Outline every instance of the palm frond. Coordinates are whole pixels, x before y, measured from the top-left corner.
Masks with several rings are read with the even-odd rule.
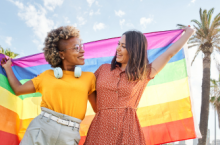
[[[194,57],[191,63],[191,65],[192,65],[195,59],[201,50],[201,47],[199,47],[196,52]]]
[[[203,21],[203,17],[202,10],[200,7],[199,15],[200,13],[200,17],[201,23]]]
[[[207,18],[207,12],[206,8],[203,12],[202,19],[202,23],[204,33],[205,31],[205,36],[207,31],[206,27],[207,25],[206,26],[207,20],[206,22]]]
[[[202,43],[201,40],[193,39],[195,40],[188,41],[188,44],[193,44],[197,43],[201,44]]]
[[[196,44],[192,45],[188,45],[188,49],[196,46],[199,46],[201,44]]]
[[[177,24],[177,26],[179,29],[183,29],[184,28],[188,26],[186,26],[181,24]]]
[[[213,12],[214,12],[214,8],[210,9],[207,16],[208,22],[208,28],[209,28],[212,16]]]
[[[202,25],[198,20],[194,19],[190,21],[196,23],[199,27],[201,30],[202,26]]]
[[[6,48],[3,52],[3,54],[9,56],[10,58],[14,58],[20,54],[15,53],[10,50],[10,48]]]
[[[210,31],[212,31],[219,25],[215,23],[219,23],[220,19],[220,13],[218,14],[219,16],[216,16],[212,22],[212,23],[210,27]],[[217,27],[217,29],[218,29],[218,28]]]
[[[214,29],[219,27],[220,25],[220,18],[218,22],[214,23],[213,28],[214,26]]]
[[[210,102],[213,103],[214,103],[215,99],[215,96],[213,96],[210,98]]]
[[[219,35],[217,31],[217,33],[213,35],[212,36],[213,41],[215,41],[215,39],[219,39],[220,37],[220,33]]]
[[[201,37],[205,37],[205,35],[203,31],[202,30],[204,29],[199,29],[197,26],[193,25],[196,30],[197,30],[196,33],[198,35]]]
[[[218,20],[219,16],[220,18],[220,13],[218,13],[214,18],[214,20]]]
[[[0,45],[0,53],[4,54],[4,50]]]
[[[216,45],[213,46],[218,49],[219,52],[220,50],[220,46]]]
[[[220,95],[217,99],[217,103],[220,103]]]
[[[217,81],[215,79],[211,79],[210,77],[210,81],[214,86],[214,88],[217,84]]]

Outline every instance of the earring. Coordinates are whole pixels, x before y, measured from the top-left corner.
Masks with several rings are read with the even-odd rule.
[[[56,67],[55,69],[54,67],[54,76],[58,79],[62,78],[63,74],[63,72],[61,68],[60,67]]]
[[[78,78],[82,75],[81,74],[82,71],[80,67],[75,67],[74,74],[75,77]]]

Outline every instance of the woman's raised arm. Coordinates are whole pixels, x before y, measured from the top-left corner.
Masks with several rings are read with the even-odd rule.
[[[37,92],[35,90],[35,88],[33,82],[31,80],[22,85],[15,76],[12,70],[11,65],[12,64],[11,59],[8,59],[4,58],[1,60],[1,64],[4,69],[5,69],[8,79],[10,85],[14,92],[17,96],[19,95],[33,93]]]
[[[195,30],[189,27],[184,28],[185,32],[179,40],[177,41],[172,45],[162,54],[152,62],[152,66],[150,67],[152,67],[150,77],[153,78],[156,74],[160,72],[173,56],[181,49],[188,40],[193,34]]]

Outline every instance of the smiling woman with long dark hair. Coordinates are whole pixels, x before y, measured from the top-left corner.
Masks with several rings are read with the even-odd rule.
[[[95,74],[97,80],[96,84],[97,96],[97,102],[96,114],[93,120],[89,129],[85,143],[85,145],[145,145],[146,141],[137,116],[136,111],[138,105],[144,90],[150,80],[153,79],[156,74],[159,73],[169,60],[180,50],[190,37],[193,34],[194,30],[188,27],[187,27],[183,36],[155,60],[150,64],[147,58],[147,41],[145,36],[141,32],[135,31],[129,31],[124,33],[120,39],[118,43],[118,47],[116,49],[116,54],[111,63],[112,64],[104,64],[99,67]]]

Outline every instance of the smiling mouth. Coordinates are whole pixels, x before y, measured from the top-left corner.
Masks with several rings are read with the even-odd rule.
[[[77,57],[80,59],[84,59],[84,56],[79,56],[81,57]]]
[[[122,55],[117,54],[117,57],[121,57]]]

